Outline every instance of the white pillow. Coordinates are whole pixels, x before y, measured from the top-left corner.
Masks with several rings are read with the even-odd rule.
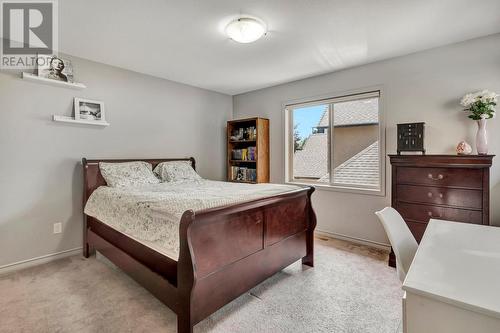
[[[153,172],[160,178],[162,182],[168,182],[189,181],[200,180],[202,179],[196,172],[191,165],[191,161],[171,161],[167,162],[163,162],[157,165]]]
[[[135,161],[133,162],[128,162],[112,163],[100,162],[99,165],[100,171],[108,186],[113,187],[130,187],[148,184],[155,184],[161,181],[156,177],[152,171],[152,165],[149,163],[141,161]]]

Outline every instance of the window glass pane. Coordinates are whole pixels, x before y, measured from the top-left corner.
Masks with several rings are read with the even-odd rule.
[[[334,171],[333,180],[333,184],[377,188],[380,186],[379,139],[379,98],[369,98],[332,104],[334,118],[333,147],[333,165]]]
[[[319,181],[329,183],[329,133],[328,129],[329,125],[329,108],[328,104],[319,105],[296,108],[292,110],[293,128],[293,177],[295,180],[315,182]]]

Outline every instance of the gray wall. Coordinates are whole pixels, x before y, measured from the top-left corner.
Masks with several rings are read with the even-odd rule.
[[[269,118],[271,129],[271,181],[276,182],[284,182],[284,134],[282,102],[331,93],[340,93],[365,87],[383,85],[384,104],[382,107],[386,116],[386,145],[387,153],[394,153],[396,149],[396,124],[403,122],[426,121],[426,147],[429,153],[453,153],[457,143],[464,139],[473,145],[476,128],[476,124],[466,118],[459,104],[459,99],[466,93],[486,88],[500,93],[500,34],[375,63],[277,86],[236,96],[233,101],[233,109],[234,117],[260,116]],[[376,242],[387,243],[386,235],[373,213],[390,203],[390,168],[387,166],[387,196],[383,197],[318,190],[314,196],[314,204],[318,217],[318,230]],[[500,227],[500,157],[496,157],[492,171],[491,184],[492,222]],[[500,154],[500,119],[493,119],[489,123],[490,153]]]
[[[76,81],[85,83],[88,88],[80,91],[28,82],[20,78],[19,73],[0,73],[0,266],[81,246],[82,224],[82,170],[79,162],[82,157],[95,158],[138,158],[195,156],[200,174],[204,177],[214,179],[223,179],[225,171],[225,156],[224,133],[225,121],[231,119],[233,99],[229,96],[96,63],[73,58]],[[81,97],[105,101],[107,119],[112,126],[105,128],[51,122],[52,114],[68,115],[72,113],[73,97]],[[54,222],[63,222],[63,233],[55,235],[52,231]]]
[[[426,145],[429,153],[453,153],[457,142],[464,139],[474,143],[475,124],[465,118],[457,101],[465,93],[485,88],[500,92],[500,34],[484,38],[350,69],[236,96],[232,99],[228,96],[79,59],[73,59],[77,80],[86,83],[89,88],[80,91],[37,84],[20,79],[18,73],[0,73],[0,266],[81,246],[81,210],[82,174],[79,162],[82,157],[98,158],[194,156],[198,162],[198,169],[203,177],[223,180],[225,171],[224,125],[234,112],[234,117],[263,116],[271,119],[271,180],[280,183],[284,180],[282,102],[383,84],[387,130],[387,153],[395,152],[396,123],[411,121],[425,121],[427,125]],[[387,197],[382,197],[317,190],[314,199],[320,230],[383,243],[387,242],[384,232],[372,213],[390,203],[389,185]],[[71,115],[73,97],[83,97],[105,101],[110,128],[103,128],[51,122],[52,114]],[[497,159],[492,170],[492,218],[494,224],[500,225],[500,165]],[[500,150],[500,120],[489,121],[490,151],[498,154]],[[63,233],[58,235],[51,233],[54,222],[63,222]]]

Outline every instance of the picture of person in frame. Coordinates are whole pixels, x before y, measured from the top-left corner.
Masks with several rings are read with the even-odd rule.
[[[53,80],[73,83],[73,71],[71,61],[67,60],[55,55],[48,56],[50,57],[45,56],[38,61],[38,76]]]

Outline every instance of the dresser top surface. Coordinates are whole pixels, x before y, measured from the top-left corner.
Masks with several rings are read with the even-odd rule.
[[[420,166],[424,167],[428,166],[445,167],[483,167],[483,168],[491,166],[495,155],[435,155],[431,154],[419,155],[403,155],[389,154],[391,164],[405,166]]]
[[[444,154],[388,154],[389,157],[393,157],[414,158],[444,158],[465,159],[470,159],[468,158],[477,159],[491,159],[497,155],[478,155],[474,154],[468,155]]]
[[[500,228],[431,219],[428,225],[403,285],[405,291],[417,294],[473,311],[500,318],[500,289],[498,282],[500,275]]]

